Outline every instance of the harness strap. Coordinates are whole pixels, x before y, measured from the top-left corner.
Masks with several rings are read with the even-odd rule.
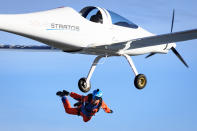
[[[103,101],[101,97],[98,105],[98,111],[97,111],[98,113],[102,105],[102,101]]]
[[[77,106],[78,108],[78,116],[80,116],[80,112],[82,112],[87,116],[93,116],[89,114],[92,112],[90,110],[89,112],[86,108],[87,104],[90,104],[92,100],[93,97],[92,94],[88,94],[88,102],[87,103],[83,103],[86,101],[84,101],[84,97],[83,95],[82,100],[74,104],[74,106]],[[97,106],[97,108],[94,108],[99,110],[97,111],[98,113],[102,105],[102,101],[103,101],[101,97],[99,103]]]

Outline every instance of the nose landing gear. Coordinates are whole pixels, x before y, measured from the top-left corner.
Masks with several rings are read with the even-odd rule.
[[[147,82],[146,76],[143,74],[138,74],[137,69],[136,69],[134,64],[131,58],[131,57],[126,54],[124,54],[122,55],[126,58],[130,65],[135,75],[135,77],[134,84],[137,89],[142,89],[146,86]]]

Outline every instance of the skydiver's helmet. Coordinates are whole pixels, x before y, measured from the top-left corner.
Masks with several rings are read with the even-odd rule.
[[[93,97],[92,96],[93,100],[100,100],[101,99],[103,94],[101,93],[103,92],[98,89],[97,89],[93,91],[92,95]]]

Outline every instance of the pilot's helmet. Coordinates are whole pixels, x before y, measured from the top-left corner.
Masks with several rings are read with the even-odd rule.
[[[102,18],[101,12],[99,10],[96,14],[96,15],[98,18]]]

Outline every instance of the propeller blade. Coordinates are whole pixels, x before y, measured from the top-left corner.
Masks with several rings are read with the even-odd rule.
[[[144,58],[148,58],[156,54],[157,53],[151,53]]]
[[[171,48],[173,52],[181,61],[188,69],[189,67],[182,57],[181,56],[173,46],[172,48]]]
[[[174,19],[175,13],[175,9],[173,9],[172,21],[171,26],[171,32],[172,34],[174,23]]]

